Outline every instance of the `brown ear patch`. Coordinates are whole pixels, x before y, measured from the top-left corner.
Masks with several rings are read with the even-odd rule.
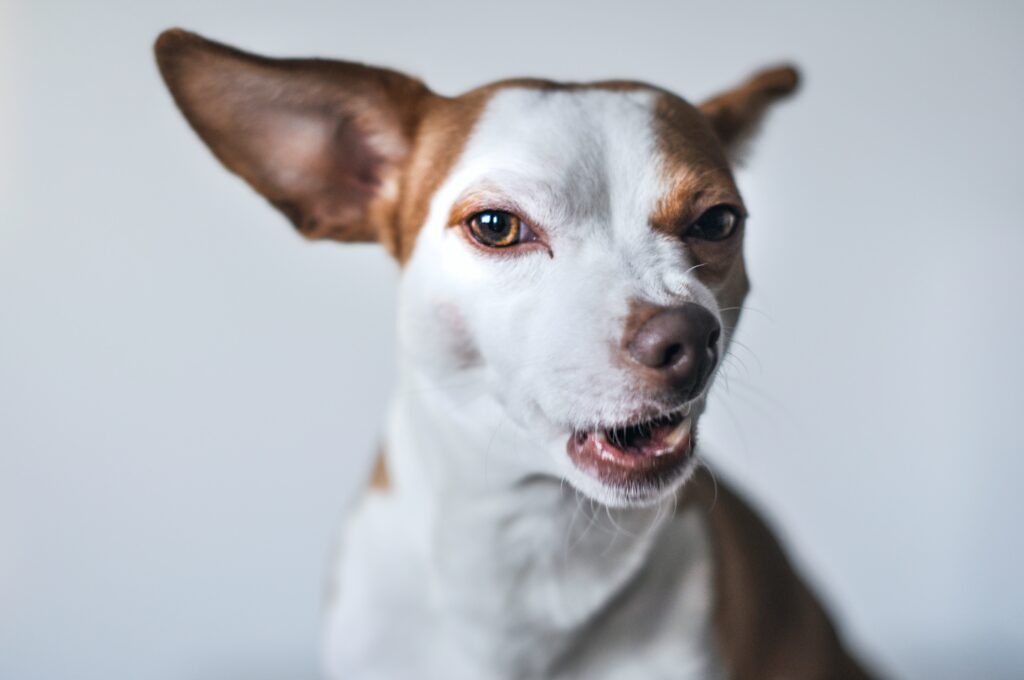
[[[219,160],[282,211],[305,236],[350,241],[375,241],[391,225],[402,167],[408,155],[425,101],[433,96],[420,81],[393,71],[347,62],[313,59],[273,59],[252,55],[178,29],[163,32],[154,47],[161,74],[183,114]]]
[[[741,84],[702,103],[699,108],[708,119],[717,136],[726,147],[734,151],[753,135],[770,105],[792,94],[798,87],[799,75],[796,69],[788,64],[758,72]]]
[[[406,262],[411,255],[417,234],[427,219],[432,198],[456,165],[472,132],[491,95],[491,89],[483,88],[452,98],[435,97],[426,103],[414,146],[407,165],[402,188],[401,204],[392,243],[387,245],[400,263]]]

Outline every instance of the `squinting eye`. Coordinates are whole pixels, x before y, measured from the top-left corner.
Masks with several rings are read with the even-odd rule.
[[[739,213],[732,207],[725,205],[718,205],[707,210],[684,231],[683,237],[708,241],[720,241],[729,238],[735,231],[740,220]]]
[[[506,248],[533,239],[533,234],[525,223],[517,216],[509,212],[500,210],[485,210],[470,217],[467,223],[470,233],[476,241],[485,246],[493,248]]]

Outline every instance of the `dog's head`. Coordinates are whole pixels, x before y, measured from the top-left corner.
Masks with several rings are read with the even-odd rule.
[[[631,82],[564,84],[533,80],[504,81],[452,98],[435,95],[418,80],[387,70],[325,60],[272,60],[246,54],[181,31],[168,31],[155,46],[162,73],[182,111],[216,156],[284,213],[307,238],[381,242],[403,265],[402,310],[403,347],[421,369],[443,378],[471,372],[489,384],[510,418],[544,444],[538,470],[554,469],[589,496],[609,504],[644,504],[674,491],[691,468],[696,422],[749,286],[741,253],[746,211],[729,165],[770,104],[793,91],[798,78],[791,68],[769,70],[697,107],[657,87]]]

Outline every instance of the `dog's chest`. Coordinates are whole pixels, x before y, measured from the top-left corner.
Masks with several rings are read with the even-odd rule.
[[[328,612],[326,649],[329,669],[333,678],[488,678],[687,679],[721,678],[711,632],[711,565],[705,528],[696,513],[644,518],[635,525],[619,526],[604,509],[582,501],[564,518],[554,509],[512,516],[500,501],[490,507],[436,509],[446,519],[409,525],[410,511],[398,497],[370,494],[349,521],[335,578],[335,593]]]

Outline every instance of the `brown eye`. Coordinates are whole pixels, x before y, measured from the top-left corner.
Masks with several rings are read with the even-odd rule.
[[[494,248],[506,248],[517,244],[524,240],[529,232],[519,217],[509,212],[498,210],[485,210],[474,215],[466,222],[473,238],[483,245]]]
[[[738,211],[728,205],[718,205],[707,210],[694,222],[687,228],[683,235],[684,238],[696,239],[708,241],[720,241],[729,238],[735,231],[740,219]]]

